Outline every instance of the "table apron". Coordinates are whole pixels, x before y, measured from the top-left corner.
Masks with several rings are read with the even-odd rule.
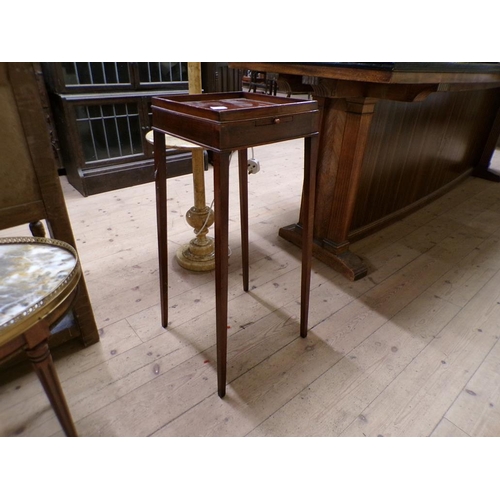
[[[154,108],[153,129],[165,133],[177,136],[200,145],[206,149],[215,151],[234,150],[310,136],[318,134],[320,113],[316,110],[303,113],[250,120],[245,120],[230,122],[217,122],[170,111],[166,111],[160,108]]]

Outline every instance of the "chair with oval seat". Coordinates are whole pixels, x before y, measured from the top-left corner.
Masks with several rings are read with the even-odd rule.
[[[70,308],[75,297],[81,276],[81,270],[76,251],[69,245],[58,240],[33,237],[0,238],[0,361],[24,349],[40,381],[58,419],[66,435],[74,437],[77,433],[53,362],[48,344],[51,328]]]

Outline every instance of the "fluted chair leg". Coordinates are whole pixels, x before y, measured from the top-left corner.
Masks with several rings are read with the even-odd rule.
[[[31,328],[25,335],[29,340],[30,334],[34,334],[35,338],[42,334],[46,338],[34,346],[25,348],[26,353],[41,383],[55,413],[65,433],[69,437],[78,437],[61,384],[54,365],[47,341],[49,333],[47,325],[40,323]],[[45,328],[48,332],[42,332]]]

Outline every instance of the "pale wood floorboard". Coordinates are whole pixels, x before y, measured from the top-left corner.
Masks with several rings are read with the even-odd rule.
[[[79,434],[88,436],[500,436],[500,184],[470,178],[433,203],[389,227],[352,245],[353,250],[365,259],[371,271],[366,278],[351,283],[320,262],[314,260],[311,296],[310,332],[306,340],[298,336],[300,269],[300,250],[277,236],[278,229],[297,220],[301,193],[302,141],[292,141],[254,149],[262,171],[249,177],[251,266],[249,294],[241,287],[238,193],[234,156],[231,181],[228,378],[228,394],[223,401],[216,394],[215,347],[214,274],[186,272],[173,260],[176,249],[194,236],[184,217],[193,202],[190,175],[169,180],[170,326],[165,330],[160,325],[154,187],[152,183],[84,198],[62,178],[64,192],[102,341],[86,349],[70,343],[55,352],[56,364]],[[35,375],[21,366],[0,375],[0,436],[61,436],[61,431]],[[211,203],[212,171],[206,173],[207,201]],[[3,231],[1,235],[30,234],[25,227]],[[493,165],[500,169],[499,151]]]

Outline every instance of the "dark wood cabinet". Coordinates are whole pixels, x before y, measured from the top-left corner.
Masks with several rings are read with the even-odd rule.
[[[237,69],[229,68],[229,63],[225,62],[205,62],[201,64],[202,74],[202,80],[203,92],[223,92],[242,91],[242,81],[245,71],[241,69]]]
[[[57,138],[56,147],[61,166],[71,184],[84,196],[152,181],[154,177],[153,148],[144,138],[151,127],[151,100],[153,96],[188,93],[187,62],[159,62],[155,63],[123,62],[64,62],[59,63],[42,63],[44,79],[48,91]],[[191,153],[171,150],[167,152],[169,159],[169,178],[191,172]]]

